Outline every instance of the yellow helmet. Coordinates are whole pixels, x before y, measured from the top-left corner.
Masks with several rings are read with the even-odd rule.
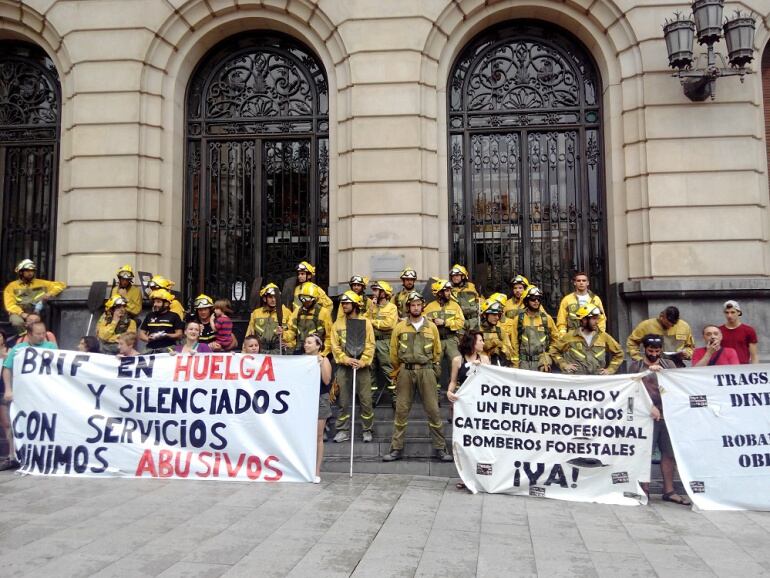
[[[153,290],[150,294],[150,300],[155,300],[157,299],[166,301],[170,304],[174,299],[174,297],[168,290],[160,288],[162,289],[157,289]]]
[[[360,308],[362,307],[363,303],[363,298],[358,294],[351,290],[348,290],[344,292],[340,298],[340,304],[347,303],[351,303]]]
[[[110,310],[116,307],[121,306],[125,306],[129,303],[123,296],[119,295],[115,295],[106,301],[105,306],[105,310]]]
[[[524,302],[533,297],[539,297],[542,301],[543,295],[541,290],[536,286],[530,285],[523,295],[522,300]]]
[[[407,296],[406,300],[406,304],[408,305],[412,302],[418,300],[424,303],[425,301],[421,293],[415,291],[411,291]]]
[[[600,308],[594,305],[583,305],[579,307],[575,313],[575,317],[579,320],[581,320],[587,317],[600,316],[602,312]]]
[[[495,301],[502,306],[506,304],[508,299],[506,295],[499,292],[497,292],[492,294],[488,297],[487,301]]]
[[[36,266],[34,262],[30,259],[25,259],[18,263],[15,269],[15,273],[19,273],[24,270],[36,270]]]
[[[463,266],[459,264],[454,264],[449,272],[450,277],[458,274],[467,279],[468,277],[468,273],[467,269]]]
[[[131,279],[133,280],[134,274],[132,267],[129,265],[124,265],[117,271],[116,275],[118,278]]]
[[[261,289],[259,293],[260,297],[264,297],[270,294],[277,296],[278,290],[278,286],[273,283],[269,283]]]
[[[298,272],[304,271],[309,273],[310,275],[314,276],[316,272],[315,266],[306,261],[302,261],[297,265],[296,270]]]
[[[300,285],[298,292],[298,297],[303,298],[301,297],[309,298],[315,300],[319,298],[320,294],[320,290],[318,286],[311,282],[305,282]]]
[[[154,275],[150,281],[150,286],[155,285],[169,291],[175,284],[171,281],[160,275]]]
[[[485,300],[481,308],[481,315],[493,314],[502,315],[503,311],[503,304],[498,301],[491,298]]]
[[[365,287],[366,286],[368,282],[368,278],[360,275],[353,275],[350,279],[348,284],[352,287],[353,284],[359,284],[364,286]]]
[[[198,309],[213,308],[214,304],[213,300],[208,296],[204,294],[200,294],[200,295],[196,297],[194,301],[193,308],[197,310]]]
[[[528,287],[530,283],[529,283],[528,279],[525,276],[518,274],[513,278],[511,280],[511,285],[521,284],[525,286],[523,287]]]
[[[439,292],[445,289],[451,289],[452,287],[451,283],[447,280],[442,279],[438,279],[433,282],[431,286],[432,292],[435,297]]]
[[[375,281],[370,287],[375,290],[380,290],[384,291],[387,297],[390,297],[393,293],[392,286],[388,282],[384,281]]]
[[[408,266],[401,272],[400,277],[401,279],[408,278],[412,279],[416,279],[417,275],[416,270]]]

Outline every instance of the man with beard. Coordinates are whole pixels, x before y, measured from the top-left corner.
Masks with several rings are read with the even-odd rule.
[[[350,290],[362,298],[362,302],[361,311],[365,313],[370,309],[371,299],[365,295],[365,289],[368,282],[368,278],[360,275],[353,275],[349,281]],[[335,321],[344,317],[344,314],[339,306],[335,320]]]
[[[46,302],[60,293],[66,288],[66,283],[36,278],[36,265],[31,259],[24,259],[16,266],[15,270],[19,279],[9,283],[4,290],[4,306],[9,315],[9,321],[20,336],[26,331],[25,323],[26,317],[31,313],[41,314]]]
[[[158,289],[162,289],[166,290],[172,299],[169,306],[170,311],[178,315],[181,320],[185,321],[186,314],[183,305],[179,302],[171,291],[175,284],[174,282],[160,275],[154,275],[148,284],[151,293]],[[152,299],[151,294],[149,299]]]
[[[256,336],[259,342],[259,352],[268,355],[277,355],[283,353],[281,345],[281,339],[291,316],[291,311],[281,303],[282,323],[279,327],[277,314],[278,300],[278,288],[274,283],[270,283],[260,290],[261,305],[252,312],[246,334]]]
[[[412,267],[407,267],[400,273],[400,278],[402,282],[402,290],[401,290],[391,298],[391,302],[397,307],[399,318],[403,320],[408,316],[407,298],[414,290],[417,277],[416,271]]]
[[[110,297],[119,296],[127,300],[126,311],[132,319],[140,314],[142,307],[142,293],[141,288],[133,284],[134,280],[134,273],[130,265],[125,265],[116,272],[117,281],[117,285],[112,288]]]
[[[311,283],[316,273],[316,268],[307,261],[303,261],[296,266],[297,284],[295,288],[292,309],[294,311],[301,307],[300,290],[303,284]],[[330,317],[333,309],[333,303],[321,287],[316,285],[317,301],[320,306],[328,311]],[[304,338],[299,342],[301,349]]]
[[[436,299],[427,305],[424,310],[425,317],[432,321],[437,326],[440,337],[442,354],[441,361],[445,368],[448,373],[454,358],[459,355],[459,336],[465,324],[464,316],[460,305],[453,299],[451,283],[447,280],[439,279],[432,284],[432,291]]]
[[[294,310],[290,317],[284,341],[286,347],[290,350],[301,351],[305,340],[309,335],[314,334],[318,335],[324,344],[320,354],[326,356],[331,352],[331,343],[332,321],[329,310],[319,303],[319,296],[324,293],[315,283],[305,282],[297,288],[297,296],[300,306]]]
[[[511,280],[512,292],[511,297],[505,302],[504,313],[504,324],[510,324],[517,316],[520,311],[524,309],[522,298],[526,290],[529,286],[529,282],[527,278],[522,275],[517,275]]]
[[[664,343],[663,355],[672,360],[679,367],[685,367],[684,360],[691,360],[694,349],[694,341],[689,324],[681,318],[679,309],[675,306],[669,306],[659,313],[658,317],[645,320],[639,323],[628,337],[626,346],[629,356],[635,360],[643,359],[640,350],[640,344],[643,337],[648,334],[661,335]]]
[[[520,311],[509,326],[509,335],[512,367],[544,372],[550,372],[552,363],[548,352],[550,345],[558,339],[558,334],[553,318],[541,307],[542,293],[538,287],[530,285],[523,297],[524,309]]]
[[[183,335],[184,327],[184,322],[178,315],[170,310],[170,305],[175,298],[166,289],[157,289],[151,292],[150,297],[152,304],[152,311],[147,314],[140,327],[139,336],[140,340],[146,343],[149,353],[167,353]]]
[[[590,375],[608,375],[616,373],[623,361],[624,357],[623,350],[617,341],[599,327],[602,312],[599,307],[591,305],[583,305],[575,311],[574,315],[580,325],[560,337],[550,348],[550,355],[564,373]]]
[[[460,306],[465,320],[464,325],[464,330],[478,329],[480,321],[480,307],[482,298],[476,289],[475,284],[470,281],[468,277],[468,271],[463,265],[455,264],[450,270],[449,275],[452,295]]]

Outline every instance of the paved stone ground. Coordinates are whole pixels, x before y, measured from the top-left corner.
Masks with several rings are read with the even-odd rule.
[[[326,474],[321,485],[128,480],[100,480],[30,477],[4,472],[0,476],[0,576],[246,576],[359,576],[363,577],[414,576],[458,577],[481,576],[754,576],[770,574],[770,513],[698,513],[654,499],[649,507],[619,507],[493,495],[471,495],[454,489],[455,479],[385,474],[359,474],[352,481],[344,474]]]

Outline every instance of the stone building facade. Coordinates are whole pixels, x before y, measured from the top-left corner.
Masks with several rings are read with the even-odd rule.
[[[553,302],[568,289],[571,271],[585,269],[605,295],[614,330],[624,336],[635,322],[674,302],[695,327],[707,319],[721,320],[720,302],[729,297],[745,301],[745,314],[761,331],[770,352],[770,314],[762,306],[770,291],[770,248],[768,244],[768,80],[769,0],[747,0],[739,5],[757,14],[755,71],[744,80],[721,79],[715,101],[690,102],[669,70],[660,25],[676,11],[689,12],[688,4],[615,0],[0,0],[0,61],[11,52],[46,60],[59,86],[58,135],[41,162],[50,167],[40,184],[28,184],[29,191],[51,186],[51,201],[37,201],[33,211],[51,216],[38,239],[15,247],[6,242],[19,221],[3,216],[4,267],[33,245],[46,263],[40,272],[69,283],[61,304],[82,309],[90,282],[110,279],[122,264],[172,277],[188,298],[202,289],[243,298],[255,276],[282,277],[286,266],[306,257],[316,260],[333,295],[354,272],[395,280],[404,264],[415,265],[422,279],[445,274],[454,260],[463,260],[488,289],[499,288],[511,271],[523,272],[545,286]],[[0,130],[0,154],[11,150],[39,134]],[[4,160],[4,211],[11,205],[11,161]],[[237,90],[263,97],[238,102]]]

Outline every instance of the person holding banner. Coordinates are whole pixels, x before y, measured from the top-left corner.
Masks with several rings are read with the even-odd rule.
[[[562,372],[571,374],[592,375],[610,375],[617,372],[624,359],[624,353],[619,343],[601,328],[602,310],[598,307],[590,304],[581,306],[574,312],[574,316],[580,324],[579,328],[573,329],[559,338],[551,347],[549,353],[552,358],[559,366]]]
[[[261,306],[254,309],[250,317],[246,334],[256,336],[259,340],[260,351],[267,355],[278,355],[283,353],[281,340],[292,313],[289,308],[281,304],[281,324],[278,323],[278,287],[273,283],[269,283],[260,290],[259,294],[261,301]]]
[[[530,285],[523,297],[524,309],[520,310],[509,326],[509,336],[511,357],[510,361],[514,368],[545,372],[550,372],[552,361],[548,353],[551,344],[558,340],[558,332],[553,319],[541,306],[543,294],[537,286]]]
[[[441,371],[441,341],[438,329],[435,324],[423,315],[424,302],[421,293],[411,292],[406,301],[409,313],[408,319],[399,322],[393,332],[390,345],[391,363],[397,376],[396,395],[396,409],[394,417],[394,431],[389,452],[382,459],[387,462],[403,459],[404,439],[415,388],[419,390],[428,419],[429,429],[433,444],[435,457],[441,461],[452,461],[452,456],[447,453],[446,442],[443,431],[443,421],[440,414],[436,392],[438,377]]]
[[[640,350],[640,345],[644,336],[651,334],[660,335],[664,341],[663,355],[672,360],[677,367],[685,367],[684,360],[690,360],[693,354],[694,342],[689,324],[680,318],[680,313],[678,307],[670,306],[660,313],[658,317],[645,320],[639,323],[627,339],[626,347],[630,357],[634,360],[642,360],[643,356]]]
[[[673,449],[663,415],[662,401],[658,383],[657,373],[664,369],[671,369],[676,367],[674,361],[662,357],[663,353],[664,339],[660,334],[647,334],[641,338],[643,358],[631,362],[628,367],[628,373],[649,372],[641,379],[653,404],[652,415],[654,422],[652,441],[652,450],[657,446],[661,455],[660,467],[663,480],[663,489],[662,500],[690,507],[691,502],[685,497],[679,495],[674,488],[674,477],[675,461]],[[641,483],[643,489],[649,496],[649,483]]]
[[[703,335],[705,343],[705,347],[696,348],[693,353],[692,360],[693,367],[698,366],[729,365],[739,365],[740,361],[736,352],[733,348],[722,346],[722,334],[720,328],[715,325],[706,325],[703,329]]]
[[[247,335],[244,339],[242,347],[242,353],[255,354],[260,354],[260,343],[259,338],[255,335]]]
[[[355,398],[358,398],[363,431],[362,438],[365,443],[372,442],[374,413],[372,405],[371,374],[370,367],[374,357],[375,347],[375,338],[371,321],[363,316],[366,326],[363,352],[359,358],[350,357],[346,352],[347,329],[347,319],[358,319],[364,302],[361,296],[349,289],[340,297],[340,309],[344,315],[333,323],[331,335],[332,353],[337,364],[336,380],[339,386],[339,405],[341,410],[336,421],[336,434],[333,441],[339,443],[350,440],[351,417],[348,411],[351,403],[355,403]],[[353,368],[357,369],[356,392],[353,392]]]
[[[212,353],[212,350],[208,344],[199,342],[199,339],[202,332],[202,325],[197,320],[192,320],[186,323],[184,333],[184,342],[175,346],[169,353],[175,354],[179,353],[192,355],[198,353],[203,354],[208,353]]]
[[[452,364],[450,380],[447,393],[447,398],[454,403],[457,399],[456,391],[461,387],[467,378],[471,368],[479,365],[490,364],[490,357],[484,353],[486,348],[484,335],[480,331],[472,330],[464,334],[460,341],[459,350],[461,354],[454,358]]]
[[[321,355],[328,355],[331,350],[331,344],[332,322],[330,309],[322,305],[318,298],[326,295],[318,286],[310,282],[305,282],[296,289],[300,305],[291,315],[285,335],[284,343],[289,350],[301,350],[306,337],[312,333],[318,334],[322,339],[324,343]]]
[[[140,327],[139,338],[147,343],[148,351],[152,353],[166,353],[176,345],[177,340],[181,338],[185,327],[183,321],[177,314],[169,309],[174,299],[170,292],[164,289],[156,289],[149,294],[152,301],[152,310],[145,318]]]
[[[304,339],[303,348],[306,355],[311,355],[317,357],[320,369],[320,387],[319,406],[317,426],[317,445],[316,468],[314,483],[321,483],[320,470],[323,459],[324,447],[324,431],[327,420],[332,416],[331,405],[329,397],[332,377],[332,367],[327,357],[321,354],[323,343],[322,338],[316,334],[311,334]]]

